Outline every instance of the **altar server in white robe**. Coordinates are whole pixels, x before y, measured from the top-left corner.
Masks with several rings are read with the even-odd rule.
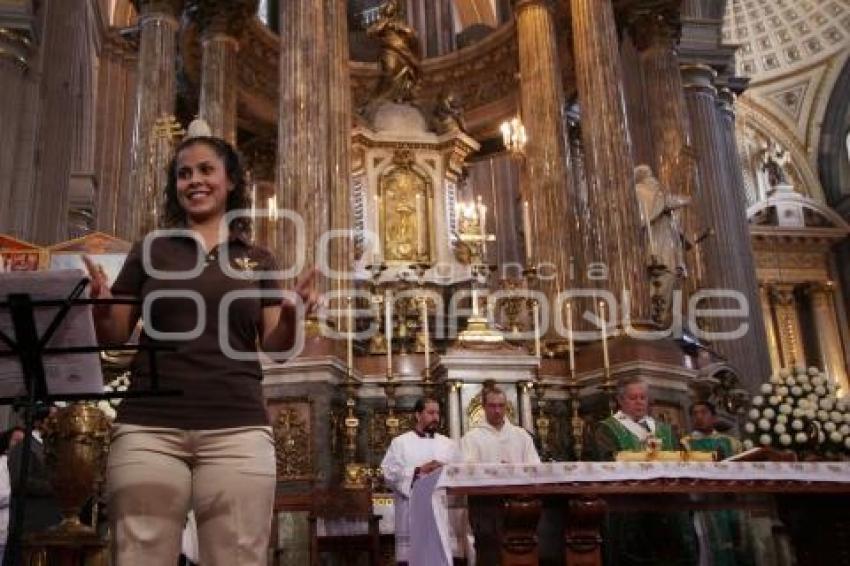
[[[541,463],[531,436],[524,428],[512,424],[506,417],[507,402],[505,392],[494,385],[486,385],[482,392],[482,400],[485,416],[485,421],[475,426],[464,435],[461,442],[464,460],[473,463]]]
[[[411,534],[410,499],[412,487],[415,481],[421,477],[439,470],[445,464],[461,460],[461,454],[455,442],[449,438],[438,433],[440,417],[440,406],[438,401],[429,397],[423,397],[417,401],[414,407],[414,413],[416,421],[414,429],[398,436],[393,439],[381,464],[381,468],[386,482],[392,487],[394,498],[396,562],[404,565],[409,561],[410,538]]]
[[[464,460],[471,463],[516,464],[538,464],[540,460],[531,436],[524,428],[512,424],[506,417],[507,402],[505,392],[493,384],[485,384],[482,394],[482,400],[485,416],[485,422],[478,424],[465,434],[461,441]],[[500,499],[492,497],[469,497],[468,502],[470,524],[475,540],[476,565],[493,566],[499,564],[501,555],[502,503]]]

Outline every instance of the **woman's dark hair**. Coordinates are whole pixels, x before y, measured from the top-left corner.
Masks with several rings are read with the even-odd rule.
[[[251,205],[246,179],[245,171],[240,156],[230,143],[220,138],[209,136],[199,136],[185,139],[177,146],[167,171],[167,181],[165,191],[165,201],[161,218],[161,225],[166,228],[176,228],[185,227],[187,223],[186,212],[180,205],[177,195],[177,159],[181,151],[194,144],[204,144],[213,150],[223,161],[227,177],[233,184],[233,189],[228,193],[225,210],[248,209]],[[234,234],[248,238],[251,232],[251,220],[247,217],[241,216],[231,221],[229,228]]]

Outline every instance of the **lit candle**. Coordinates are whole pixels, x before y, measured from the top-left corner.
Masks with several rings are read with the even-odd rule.
[[[277,213],[277,201],[276,194],[267,199],[268,219],[268,224],[269,228],[268,233],[269,244],[276,247],[276,233],[277,225],[276,227]]]
[[[353,312],[353,301],[351,297],[348,297],[347,302],[347,361],[350,375],[353,371],[353,339],[354,335]]]
[[[533,319],[534,329],[535,351],[535,356],[539,358],[541,357],[541,342],[540,338],[539,317],[539,304],[535,301],[533,305]]]
[[[567,323],[568,337],[569,359],[569,369],[572,375],[576,367],[575,366],[574,347],[572,313],[572,307],[571,302],[567,302]]]
[[[385,297],[385,331],[387,346],[387,373],[388,377],[392,377],[392,346],[393,324],[393,314],[392,295],[390,291],[387,291]]]
[[[607,344],[607,321],[605,311],[605,303],[601,300],[599,304],[600,308],[600,314],[602,321],[601,331],[602,333],[603,359],[603,363],[605,370],[609,369],[610,365],[608,349]]]
[[[530,265],[532,257],[531,234],[531,227],[530,210],[528,201],[524,201],[523,206],[523,228],[525,236],[525,246],[526,262]]]
[[[380,253],[380,209],[381,211],[380,205],[381,201],[380,196],[374,194],[373,201],[374,199],[375,229],[375,238],[373,252],[376,259]]]
[[[478,203],[479,223],[481,232],[482,240],[482,256],[486,256],[486,241],[487,237],[486,222],[486,213],[487,207],[483,203],[482,197],[479,194],[478,199]]]
[[[276,194],[268,198],[267,206],[269,210],[269,216],[272,220],[276,220],[278,211],[277,206],[277,199]]]
[[[251,189],[251,210],[250,217],[252,224],[253,230],[256,235],[256,212],[257,190],[257,186],[256,182],[252,178]]]
[[[429,328],[427,304],[427,300],[423,299],[421,303],[422,317],[422,324],[425,346],[425,360],[426,376],[430,367],[430,349]]]
[[[478,299],[477,290],[474,286],[472,289],[472,315],[475,319],[479,316],[478,305]]]
[[[416,206],[416,223],[417,245],[417,255],[420,255],[424,253],[424,230],[422,214],[422,195],[417,193],[415,202]]]
[[[511,143],[511,124],[506,121],[501,123],[500,129],[503,139],[503,143],[505,148],[509,148]]]

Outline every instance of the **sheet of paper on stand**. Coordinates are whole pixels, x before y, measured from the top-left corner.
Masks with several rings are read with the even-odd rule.
[[[97,353],[57,354],[43,356],[48,394],[103,393],[103,382],[100,361]],[[0,302],[7,302],[9,294],[28,293],[33,301],[65,299],[84,276],[83,271],[74,269],[37,272],[14,272],[0,274]],[[46,347],[52,348],[94,346],[96,341],[90,306],[72,307]],[[0,397],[14,397],[25,393],[22,368],[19,359],[9,356],[0,357]],[[58,307],[33,307],[37,334],[42,336],[58,311]],[[12,339],[16,339],[10,310],[4,307],[0,312],[0,330]],[[8,346],[0,341],[0,352],[9,352]],[[87,298],[89,293],[86,289],[80,298]]]

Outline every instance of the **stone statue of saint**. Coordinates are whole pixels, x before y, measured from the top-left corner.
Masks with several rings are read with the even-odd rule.
[[[466,132],[466,128],[464,119],[462,106],[457,96],[453,93],[443,93],[438,99],[435,107],[433,113],[435,124],[435,130],[440,134],[453,131],[459,131]]]
[[[646,234],[649,253],[649,269],[651,278],[654,310],[653,317],[656,321],[663,324],[669,319],[673,290],[680,286],[681,280],[687,276],[686,264],[684,260],[685,239],[678,225],[677,211],[690,204],[690,199],[665,191],[648,165],[640,165],[635,168],[634,175],[641,218]]]
[[[421,57],[420,46],[415,31],[402,20],[398,0],[386,0],[380,7],[380,17],[367,30],[367,35],[378,40],[381,45],[381,52],[379,57],[380,79],[372,95],[372,101],[389,100],[397,103],[410,102],[421,79],[420,61]]]
[[[787,176],[783,168],[789,159],[789,152],[776,142],[772,142],[765,146],[762,152],[762,169],[767,179],[768,186],[772,189],[776,188],[779,184],[788,184]]]
[[[686,265],[684,261],[684,250],[682,233],[679,228],[676,214],[677,210],[690,204],[690,199],[667,192],[653,174],[649,165],[640,165],[635,168],[635,182],[642,220],[647,231],[651,263],[664,266],[670,271],[684,276],[686,272]]]

